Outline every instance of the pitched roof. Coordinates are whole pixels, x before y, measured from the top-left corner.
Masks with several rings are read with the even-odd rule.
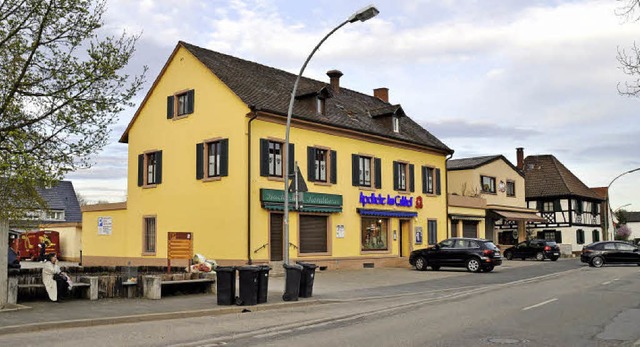
[[[608,187],[593,187],[591,188],[601,199],[606,200],[608,195]]]
[[[461,170],[465,170],[474,169],[485,165],[497,160],[501,159],[515,171],[520,175],[523,176],[523,174],[521,171],[502,155],[492,155],[488,156],[484,156],[465,158],[455,159],[451,159],[447,161],[447,170],[452,171]]]
[[[65,222],[82,222],[82,215],[80,207],[72,182],[68,181],[61,181],[50,188],[37,188],[39,194],[46,203],[49,209],[58,210],[65,210]]]
[[[426,147],[445,153],[454,153],[449,147],[408,117],[399,117],[400,133],[393,132],[390,121],[384,117],[372,117],[370,111],[397,107],[371,95],[367,95],[341,87],[339,91],[326,101],[324,115],[317,114],[314,109],[309,108],[300,103],[294,103],[293,118],[299,119],[369,134],[391,138]],[[287,115],[290,94],[297,75],[281,70],[206,49],[180,41],[173,53],[182,46],[191,53],[229,88],[250,108],[283,116]],[[328,83],[302,77],[297,88],[305,92],[322,89]],[[128,132],[138,112],[119,141],[128,142]]]
[[[603,200],[598,194],[588,187],[558,160],[552,155],[536,155],[534,156],[527,156],[524,160],[525,184],[525,194],[527,199],[536,198],[570,196],[582,197],[597,200]]]

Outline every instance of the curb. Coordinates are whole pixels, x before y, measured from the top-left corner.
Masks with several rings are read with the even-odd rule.
[[[211,316],[217,316],[236,313],[243,313],[244,310],[249,310],[253,312],[265,311],[279,309],[289,307],[302,307],[327,303],[323,300],[313,300],[311,301],[302,301],[282,303],[269,304],[258,306],[239,306],[209,309],[157,313],[112,317],[70,320],[62,321],[33,323],[0,327],[0,336],[21,333],[25,331],[43,331],[55,329],[68,328],[91,327],[96,326],[155,321],[198,317]]]

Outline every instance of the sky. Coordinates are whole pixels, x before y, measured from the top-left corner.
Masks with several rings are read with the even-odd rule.
[[[409,116],[455,151],[452,159],[501,154],[515,164],[516,147],[523,147],[525,155],[552,154],[589,187],[607,186],[619,174],[640,167],[640,98],[618,95],[618,84],[635,79],[624,74],[616,59],[618,50],[629,49],[640,35],[640,23],[615,15],[624,2],[612,0],[539,0],[517,1],[491,0],[379,0],[372,3],[381,11],[378,16],[366,22],[357,22],[343,27],[325,42],[307,67],[304,76],[327,82],[326,70],[342,70],[341,86],[369,94],[376,88],[387,87],[391,104],[400,104]],[[109,0],[103,32],[111,34],[140,34],[136,54],[125,72],[132,74],[140,73],[145,65],[149,68],[146,85],[136,98],[136,107],[122,112],[112,128],[110,143],[93,158],[93,167],[68,174],[77,192],[90,202],[126,200],[127,144],[117,143],[147,91],[179,40],[297,74],[307,56],[322,37],[338,24],[370,2],[329,0],[213,0],[209,1],[127,0]],[[620,177],[610,186],[610,207],[640,211],[640,175],[640,171]]]

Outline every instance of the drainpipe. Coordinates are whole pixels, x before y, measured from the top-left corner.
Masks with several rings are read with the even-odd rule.
[[[253,114],[248,123],[248,129],[247,164],[247,250],[248,264],[251,265],[252,264],[251,245],[251,185],[251,126],[252,121],[256,119],[258,115],[257,115],[255,106],[250,106],[251,111]]]
[[[448,200],[449,202],[448,195],[448,170],[446,169],[448,160],[453,156],[453,152],[446,157],[445,162],[445,178],[446,182],[445,189],[446,212],[446,229],[447,227],[446,234],[446,238],[450,238],[450,229],[449,217],[448,206],[449,208]]]

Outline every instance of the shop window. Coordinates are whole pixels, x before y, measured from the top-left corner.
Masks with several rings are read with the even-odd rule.
[[[162,183],[162,151],[155,151],[142,154],[138,155],[138,186],[154,186],[158,184]]]
[[[414,191],[414,165],[401,162],[393,161],[394,183],[394,190],[399,191]]]
[[[509,197],[515,197],[515,181],[507,180],[506,183],[506,195]]]
[[[301,215],[299,223],[300,241],[300,254],[311,253],[328,253],[328,228],[327,224],[328,220],[327,216],[309,215]]]
[[[167,119],[172,119],[178,117],[185,116],[194,112],[194,99],[195,93],[193,89],[188,91],[179,93],[167,97]]]
[[[428,243],[429,245],[433,245],[437,243],[437,221],[435,220],[428,220],[427,223]]]
[[[203,143],[196,144],[196,179],[210,178],[214,178],[228,176],[228,139],[217,140],[207,141]]]
[[[294,171],[294,167],[295,149],[294,144],[289,143],[289,158],[284,158],[284,143],[279,141],[260,139],[260,150],[261,154],[260,163],[260,172],[261,176],[279,178],[283,178],[284,164],[283,166],[284,160],[289,160],[289,175],[292,175]]]
[[[506,245],[514,245],[518,242],[517,238],[514,238],[514,231],[512,230],[508,231],[499,232],[498,234],[499,244]],[[517,231],[516,234],[517,236]]]
[[[381,160],[378,158],[374,158],[370,156],[367,156],[352,154],[352,185],[362,187],[374,187],[380,190],[381,186]]]
[[[144,217],[143,222],[144,226],[143,235],[143,253],[148,255],[156,253],[156,216],[152,217]]]
[[[361,242],[362,242],[361,249],[363,251],[385,251],[389,249],[388,246],[388,219],[364,217],[362,219]]]
[[[328,150],[330,149],[311,147],[307,147],[307,166],[308,180],[312,182],[337,183],[337,155],[336,151]]]
[[[481,176],[481,184],[482,192],[495,194],[496,192],[496,178],[494,177],[485,176]]]

